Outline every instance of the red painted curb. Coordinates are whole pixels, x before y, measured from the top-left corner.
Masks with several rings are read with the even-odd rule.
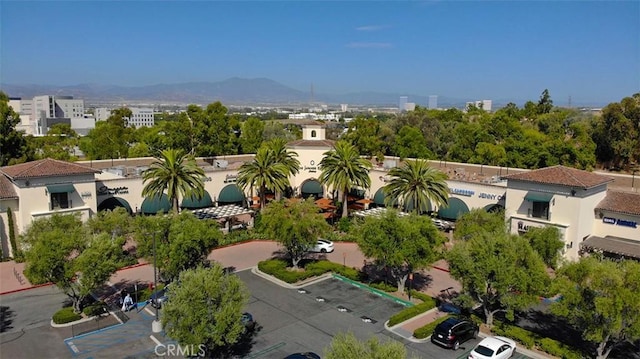
[[[46,284],[42,284],[29,287],[12,290],[0,293],[0,295],[2,295],[14,293],[23,291],[37,288],[41,287],[55,285],[52,283],[44,283]]]
[[[125,270],[139,267],[147,265],[149,265],[149,263],[139,263],[137,264],[136,264],[124,267],[116,270],[116,272],[122,271]]]
[[[450,270],[443,268],[435,266],[431,266],[431,268],[435,269],[448,273],[450,273]]]

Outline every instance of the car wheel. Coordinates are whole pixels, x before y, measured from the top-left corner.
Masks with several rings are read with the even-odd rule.
[[[322,253],[327,253],[327,250],[323,248],[319,251]]]
[[[458,350],[460,345],[459,341],[456,340],[453,345],[453,350]]]

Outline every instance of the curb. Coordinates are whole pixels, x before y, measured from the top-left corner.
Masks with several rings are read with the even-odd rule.
[[[97,315],[99,316],[94,316],[86,318],[83,318],[79,320],[61,324],[58,324],[54,323],[53,318],[50,323],[51,327],[56,328],[63,328],[72,326],[78,324],[94,320],[95,319],[101,315]],[[117,318],[113,312],[109,311],[109,315],[113,315]]]
[[[384,325],[385,329],[414,343],[425,343],[430,341],[430,336],[426,337],[427,338],[420,339],[413,337],[412,332],[410,336],[403,335],[395,330],[402,327],[405,324],[419,319],[423,317],[431,314],[439,309],[435,307],[427,311],[397,324],[392,327],[388,327],[388,322],[390,321],[386,321]],[[424,325],[429,324],[428,322]]]
[[[354,281],[341,275],[333,273],[332,276],[334,278],[350,284],[364,290],[366,290],[374,294],[389,300],[391,300],[406,307],[410,307],[415,305],[414,303],[404,300],[388,294],[385,292],[356,281]]]
[[[272,282],[273,283],[285,288],[292,289],[298,289],[308,285],[314,284],[328,279],[332,278],[331,273],[326,273],[320,276],[310,279],[306,281],[299,282],[298,284],[290,284],[279,279],[275,277],[265,273],[259,270],[257,266],[251,267],[252,273]]]
[[[51,283],[44,283],[46,284],[42,284],[28,287],[11,290],[0,293],[0,297],[2,295],[14,293],[28,290],[43,287],[48,286],[52,286],[55,284]]]

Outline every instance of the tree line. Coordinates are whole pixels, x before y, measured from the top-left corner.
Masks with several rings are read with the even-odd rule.
[[[554,106],[549,91],[545,89],[537,102],[529,101],[521,108],[512,102],[492,113],[473,106],[464,111],[458,109],[434,110],[417,106],[415,110],[394,115],[382,114],[359,114],[349,123],[327,123],[327,134],[330,139],[343,139],[355,145],[360,154],[381,160],[386,156],[429,159],[533,169],[560,164],[581,169],[608,168],[628,171],[640,162],[640,93],[606,105],[600,114],[585,113],[579,110]],[[230,112],[221,102],[214,102],[203,108],[196,105],[189,105],[185,111],[177,114],[159,114],[154,127],[131,128],[126,126],[126,119],[132,112],[125,108],[115,109],[107,120],[97,122],[96,127],[82,138],[66,124],[53,125],[47,135],[42,137],[22,136],[15,128],[20,118],[8,105],[8,96],[0,93],[0,166],[48,157],[72,161],[78,159],[74,149],[79,148],[89,160],[155,156],[163,150],[173,148],[200,157],[255,153],[263,142],[279,137],[288,141],[301,138],[301,129],[297,126],[276,121],[274,116],[246,116]]]

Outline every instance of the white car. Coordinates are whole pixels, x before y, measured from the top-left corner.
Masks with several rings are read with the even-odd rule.
[[[324,253],[330,253],[334,251],[334,244],[332,241],[325,239],[319,238],[316,243],[315,246],[310,249],[309,252]]]
[[[516,344],[514,340],[500,336],[494,336],[492,337],[488,337],[482,340],[469,354],[468,359],[504,359],[509,358],[516,352]]]

